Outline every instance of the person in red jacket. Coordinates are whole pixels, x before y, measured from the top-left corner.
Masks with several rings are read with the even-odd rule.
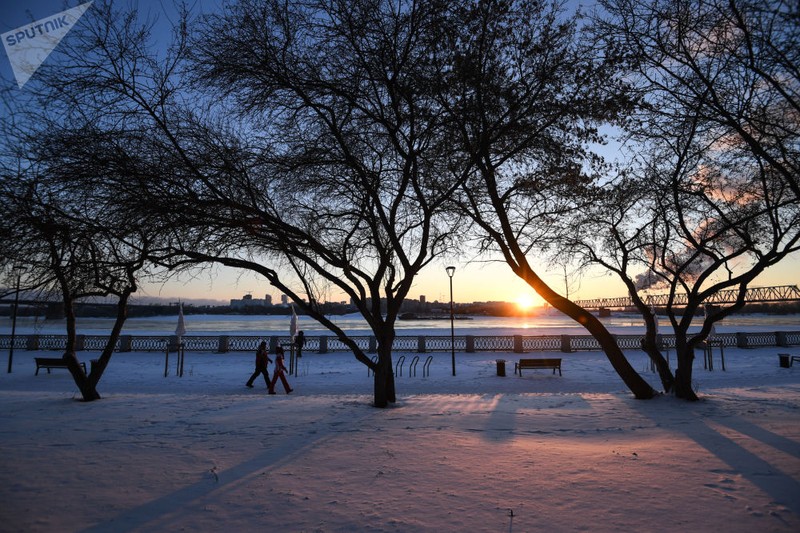
[[[275,394],[275,385],[279,377],[287,394],[291,393],[293,390],[286,379],[285,374],[287,370],[284,364],[284,349],[280,346],[276,346],[275,367],[271,385],[270,394]]]
[[[270,393],[274,394],[274,381],[270,382],[267,365],[272,361],[268,356],[267,341],[262,341],[259,346],[256,353],[255,370],[245,385],[252,389],[254,380],[258,377],[259,374],[263,375],[265,382]]]

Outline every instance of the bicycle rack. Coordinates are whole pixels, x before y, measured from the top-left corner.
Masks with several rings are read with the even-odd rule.
[[[416,367],[419,360],[419,356],[417,354],[412,360],[409,366],[409,377],[411,377],[413,371],[413,376],[416,377]]]
[[[405,356],[400,356],[400,357],[397,362],[395,368],[395,376],[400,376],[402,377],[403,368],[403,364],[405,359]],[[399,368],[399,374],[398,371],[398,366]]]
[[[429,377],[430,373],[430,366],[433,359],[433,355],[429,355],[423,365],[423,377]]]

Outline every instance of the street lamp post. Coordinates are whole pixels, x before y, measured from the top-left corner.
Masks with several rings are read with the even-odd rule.
[[[13,354],[15,339],[16,322],[18,311],[19,296],[21,277],[21,273],[18,269],[17,272],[17,281],[16,286],[14,307],[12,317],[11,342],[10,342],[8,362],[7,373],[11,373],[12,371]]]
[[[454,343],[454,321],[453,298],[453,277],[455,270],[455,266],[449,266],[445,268],[450,281],[450,309],[451,331],[451,349],[452,371],[452,375],[456,376],[455,358]]]

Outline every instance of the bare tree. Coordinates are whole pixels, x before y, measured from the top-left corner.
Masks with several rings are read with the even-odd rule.
[[[602,240],[571,234],[587,261],[599,263],[617,274],[627,286],[648,327],[645,349],[656,362],[665,388],[686,399],[697,399],[691,383],[695,347],[706,340],[714,324],[744,306],[745,290],[761,272],[798,250],[800,216],[797,179],[800,162],[800,72],[797,68],[799,32],[794,8],[782,2],[666,2],[649,3],[604,1],[606,13],[596,21],[598,34],[630,64],[630,78],[642,96],[642,105],[627,126],[631,153],[623,178],[604,194],[603,200],[581,214],[580,224]],[[669,291],[669,301],[666,310],[675,333],[678,364],[674,379],[656,344],[655,321],[641,291],[657,288]],[[693,316],[717,293],[725,289],[738,289],[737,301],[708,313],[698,334],[688,333]],[[678,297],[687,302],[685,306],[675,303]]]
[[[240,111],[237,115],[251,127],[247,162],[237,172],[239,188],[219,198],[239,221],[239,241],[252,251],[281,259],[300,289],[293,288],[286,275],[243,259],[223,241],[205,239],[197,248],[207,251],[202,258],[259,271],[321,323],[341,336],[361,362],[375,370],[375,405],[382,407],[395,400],[391,351],[400,307],[420,270],[449,246],[450,230],[438,214],[455,185],[441,182],[445,164],[437,142],[443,131],[438,105],[424,91],[444,68],[429,52],[443,22],[438,3],[392,2],[311,2],[300,5],[240,0],[223,15],[208,20],[193,47],[196,55],[193,70],[197,83],[208,85],[214,98],[232,98]],[[353,301],[374,332],[377,342],[377,363],[373,363],[365,352],[323,315],[318,305],[324,288],[333,286]],[[183,249],[183,255],[198,259],[197,253]]]
[[[375,405],[383,407],[396,400],[391,353],[399,309],[420,269],[448,248],[453,223],[438,214],[455,184],[442,183],[447,161],[440,156],[442,129],[437,102],[422,91],[443,68],[429,52],[441,32],[440,5],[409,2],[313,2],[301,4],[245,1],[234,3],[222,15],[206,18],[192,46],[195,56],[190,64],[181,63],[187,50],[188,19],[178,29],[168,60],[160,60],[148,46],[148,31],[137,26],[134,16],[117,13],[106,3],[85,16],[74,40],[62,49],[71,67],[61,84],[53,84],[84,128],[98,130],[73,157],[102,175],[116,195],[117,212],[131,220],[146,219],[170,235],[149,257],[171,268],[187,268],[212,262],[258,272],[348,345],[358,359],[375,371]],[[377,362],[321,311],[321,297],[333,287],[351,299],[366,319],[377,339]],[[194,80],[193,88],[186,87],[181,66],[187,67]],[[109,142],[119,150],[110,158],[102,147]]]
[[[71,68],[77,68],[93,54],[68,55],[76,48],[65,45],[67,57],[41,67],[24,91],[5,99],[9,111],[0,119],[0,128],[4,134],[0,143],[0,169],[2,173],[0,214],[4,221],[0,246],[0,268],[22,267],[24,288],[47,299],[58,299],[64,304],[67,340],[63,357],[85,401],[100,399],[97,387],[114,351],[127,314],[128,300],[137,290],[139,279],[147,274],[147,253],[160,227],[155,219],[143,220],[144,212],[128,209],[115,185],[141,173],[158,171],[140,154],[154,152],[142,149],[149,140],[148,133],[131,126],[141,124],[128,118],[132,108],[119,109],[114,100],[95,98],[103,92],[80,84],[81,79],[63,73]],[[116,300],[116,318],[105,347],[87,375],[76,356],[77,323],[73,304],[87,298]]]
[[[128,300],[137,288],[137,275],[144,266],[147,244],[145,235],[131,228],[120,231],[118,226],[109,226],[106,219],[91,206],[98,197],[89,199],[75,190],[86,191],[60,173],[64,168],[58,168],[58,179],[52,180],[40,163],[29,167],[29,173],[38,170],[35,175],[17,176],[14,186],[2,188],[3,207],[0,213],[6,222],[10,246],[2,246],[2,266],[7,268],[13,265],[24,269],[25,287],[33,293],[49,297],[57,294],[63,304],[66,320],[67,341],[63,357],[85,401],[100,399],[97,386],[110,360],[126,317]],[[110,296],[117,298],[116,320],[103,351],[87,375],[79,363],[76,353],[77,326],[74,305],[79,299],[94,297],[106,298]]]
[[[467,4],[458,17],[463,23],[452,27],[440,44],[441,54],[452,53],[454,68],[442,79],[441,94],[453,128],[453,149],[469,169],[471,178],[462,188],[457,199],[463,213],[472,218],[482,235],[484,249],[500,253],[511,269],[551,305],[580,323],[598,340],[616,371],[637,398],[651,398],[656,392],[630,365],[612,336],[598,319],[550,287],[533,267],[532,259],[553,242],[553,229],[557,220],[570,220],[572,213],[582,210],[592,199],[592,183],[601,176],[597,173],[599,160],[586,149],[589,144],[603,141],[597,129],[600,124],[615,120],[631,106],[625,85],[618,79],[614,54],[605,55],[581,43],[577,18],[566,16],[558,4],[522,0],[509,2]]]

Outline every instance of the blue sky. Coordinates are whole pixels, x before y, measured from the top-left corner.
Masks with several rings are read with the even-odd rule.
[[[77,0],[31,0],[23,3],[18,3],[6,1],[0,3],[0,34],[4,33],[28,24],[34,21],[50,17],[67,9],[72,8],[88,2]],[[122,0],[114,3],[119,6],[137,8],[143,20],[155,21],[154,34],[159,35],[163,34],[166,40],[169,35],[170,21],[177,21],[177,12],[172,0],[154,0],[148,1]],[[190,0],[188,3],[193,14],[199,14],[217,9],[223,0]],[[3,60],[0,64],[0,75],[5,80],[13,80],[13,75],[7,55],[3,49]]]

